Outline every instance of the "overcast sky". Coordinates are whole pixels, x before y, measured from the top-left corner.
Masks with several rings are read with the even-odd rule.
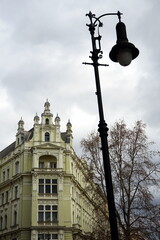
[[[92,66],[81,65],[83,61],[90,61],[89,57],[91,49],[91,42],[89,32],[86,24],[90,20],[84,15],[90,11],[96,14],[97,17],[104,13],[121,11],[123,13],[122,20],[126,25],[128,38],[140,51],[139,57],[132,62],[130,66],[126,67],[122,67],[115,63],[111,62],[108,56],[110,50],[116,41],[115,26],[118,20],[116,16],[109,16],[102,19],[104,25],[101,29],[102,41],[102,49],[104,53],[101,63],[107,63],[110,67],[100,67],[100,73],[105,119],[109,126],[113,124],[116,120],[123,119],[130,125],[133,125],[136,120],[141,120],[147,124],[148,133],[151,139],[157,142],[157,146],[160,150],[160,103],[159,99],[160,93],[160,82],[159,78],[160,68],[160,49],[159,45],[160,29],[159,25],[160,21],[160,1],[158,0],[84,0],[79,1],[73,0],[63,0],[59,1],[51,0],[0,0],[0,117],[0,130],[1,134],[0,143],[1,150],[14,141],[17,129],[17,124],[22,116],[25,123],[25,130],[29,130],[33,125],[33,119],[36,113],[40,116],[43,111],[45,102],[47,97],[51,105],[51,110],[54,116],[58,114],[61,119],[61,130],[64,132],[69,118],[73,126],[74,146],[76,151],[79,152],[79,145],[81,138],[86,136],[90,132],[97,129],[98,119],[97,99],[95,93],[95,82],[93,68]]]

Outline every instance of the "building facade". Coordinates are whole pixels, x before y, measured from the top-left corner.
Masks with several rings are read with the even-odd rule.
[[[41,115],[41,123],[39,117],[35,115],[33,128],[28,131],[24,131],[24,121],[21,119],[18,123],[18,127],[16,137],[16,141],[0,152],[0,240],[68,240],[89,239],[92,235],[97,219],[96,213],[97,205],[95,198],[98,193],[98,198],[103,202],[104,210],[106,206],[106,202],[101,193],[97,191],[98,187],[92,180],[90,172],[85,161],[78,158],[75,153],[72,146],[72,126],[69,120],[67,124],[65,133],[60,131],[60,119],[57,115],[53,120],[53,115],[50,111],[50,104],[47,100],[44,106],[44,111]]]

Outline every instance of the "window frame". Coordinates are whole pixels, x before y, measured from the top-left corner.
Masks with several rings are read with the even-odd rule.
[[[6,191],[6,203],[10,202],[9,201],[9,191]]]
[[[58,233],[39,233],[38,236],[38,240],[49,240],[47,239],[54,240],[58,240]]]
[[[10,176],[10,169],[8,167],[7,172],[7,180],[9,180]]]
[[[44,168],[44,161],[42,162],[43,161],[39,161],[39,168],[42,169]]]
[[[45,142],[50,142],[50,133],[49,132],[45,132]]]
[[[15,164],[15,174],[18,174],[20,170],[20,165],[19,161],[16,161]]]
[[[49,162],[49,165],[51,169],[53,169],[57,168],[57,162]]]
[[[47,222],[45,223],[49,222],[47,223],[53,222],[57,222],[58,220],[58,205],[51,205],[45,204],[47,205],[38,205],[38,222]]]
[[[18,186],[17,184],[14,188],[14,198],[17,199],[18,197]]]
[[[49,125],[49,118],[46,118],[45,120],[45,124],[48,125]]]
[[[4,169],[3,173],[2,177],[3,175],[3,181],[7,180],[6,179],[6,174]]]
[[[5,213],[4,220],[4,228],[7,229],[8,219],[7,213],[6,215]]]
[[[16,226],[17,224],[17,210],[14,210],[13,217],[13,226]]]
[[[58,179],[48,179],[50,178],[45,179],[39,178],[38,185],[38,193],[41,194],[57,194],[58,192]]]

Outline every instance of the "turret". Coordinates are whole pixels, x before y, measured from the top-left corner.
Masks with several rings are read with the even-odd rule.
[[[59,118],[58,113],[55,119],[55,125],[58,125],[59,127],[60,123],[60,116]]]
[[[67,134],[70,134],[71,136],[72,132],[72,123],[71,125],[70,120],[68,120],[68,123],[66,125],[67,129],[66,130]]]
[[[23,142],[24,140],[24,121],[22,120],[22,116],[20,120],[18,123],[18,127],[16,137],[16,146],[17,146]]]
[[[34,125],[37,124],[39,124],[39,119],[40,119],[38,115],[37,116],[37,112],[34,118]]]
[[[68,120],[68,123],[66,125],[66,143],[72,143],[72,137],[73,139],[72,134],[72,123],[71,125],[70,120]]]

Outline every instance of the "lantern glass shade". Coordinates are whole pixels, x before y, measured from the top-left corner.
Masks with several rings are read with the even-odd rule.
[[[124,66],[128,66],[131,62],[132,60],[132,53],[130,49],[128,48],[122,48],[124,49],[120,49],[117,55],[117,61],[118,61],[120,65]]]

